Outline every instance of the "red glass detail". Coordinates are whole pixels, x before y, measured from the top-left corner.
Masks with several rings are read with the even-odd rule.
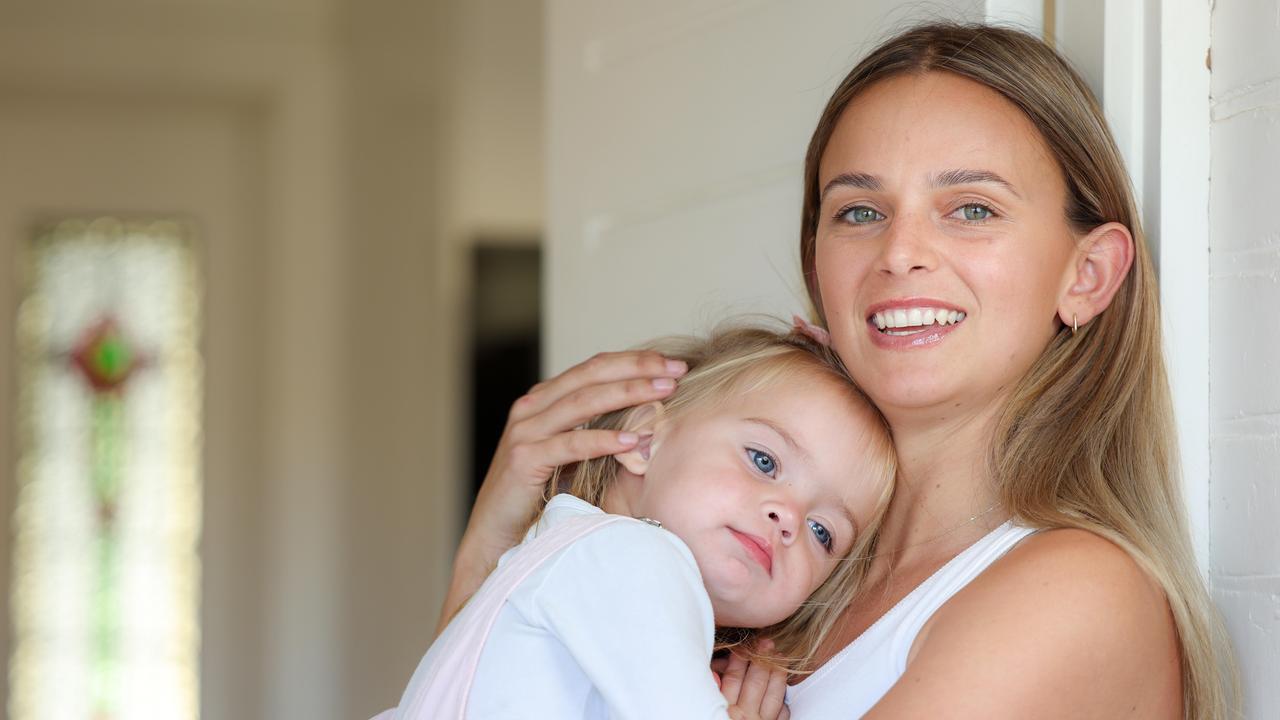
[[[96,392],[119,392],[134,373],[146,364],[146,360],[121,332],[115,320],[107,317],[92,325],[71,353],[72,364],[79,369]]]

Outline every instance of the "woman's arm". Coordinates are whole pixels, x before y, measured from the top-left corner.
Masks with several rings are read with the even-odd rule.
[[[575,430],[594,416],[669,396],[676,380],[686,372],[685,362],[668,359],[655,352],[636,351],[600,354],[536,386],[513,404],[504,432],[479,493],[455,558],[451,582],[436,630],[437,635],[484,580],[505,551],[519,542],[538,507],[545,484],[559,465],[625,451],[636,444],[635,434],[600,430]]]
[[[1179,654],[1171,612],[1161,590],[1122,549],[1099,537],[1081,530],[1057,530],[1030,537],[949,601],[926,625],[913,646],[905,674],[865,718],[875,720],[943,716],[961,719],[1124,717],[1182,719]]]

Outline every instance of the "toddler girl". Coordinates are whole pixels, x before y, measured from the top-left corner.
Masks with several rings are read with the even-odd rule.
[[[504,555],[495,571],[427,651],[397,708],[383,718],[529,718],[708,719],[729,717],[727,703],[708,668],[714,648],[730,648],[789,670],[800,671],[860,580],[890,491],[896,463],[885,423],[826,348],[802,334],[737,327],[701,340],[670,340],[656,346],[666,356],[684,360],[690,369],[669,398],[597,418],[591,427],[630,430],[642,438],[630,452],[580,463],[549,483],[552,496],[523,542]],[[769,637],[773,649],[766,654],[754,638]]]

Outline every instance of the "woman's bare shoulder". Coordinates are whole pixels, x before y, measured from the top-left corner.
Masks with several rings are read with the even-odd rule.
[[[1126,551],[1102,537],[1080,530],[1058,529],[1029,536],[946,603],[930,620],[914,645],[905,675],[870,717],[909,717],[954,699],[972,710],[955,717],[1111,717],[1124,712],[1140,717],[1181,717],[1180,667],[1173,619],[1162,590]]]

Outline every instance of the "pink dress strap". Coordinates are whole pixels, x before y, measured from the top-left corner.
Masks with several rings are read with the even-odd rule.
[[[601,513],[567,519],[523,544],[496,569],[437,640],[439,647],[433,646],[428,654],[434,656],[431,664],[417,672],[398,708],[379,714],[373,720],[463,720],[470,691],[487,637],[511,593],[549,559],[582,537],[611,523],[629,519],[620,516]]]

